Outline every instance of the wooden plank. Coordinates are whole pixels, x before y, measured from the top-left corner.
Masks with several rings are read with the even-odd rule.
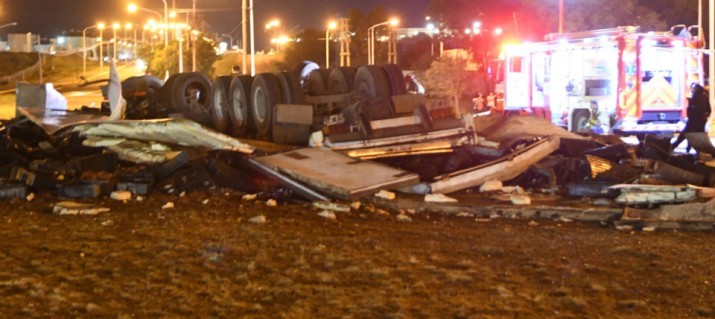
[[[256,160],[324,193],[338,197],[348,199],[375,192],[381,189],[392,189],[414,184],[420,181],[417,174],[397,169],[375,162],[358,160],[342,154],[328,150],[313,148],[304,148],[288,152],[257,158]]]

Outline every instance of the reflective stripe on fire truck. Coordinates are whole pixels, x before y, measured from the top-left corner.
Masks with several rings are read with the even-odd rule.
[[[641,104],[644,108],[651,107],[671,107],[678,106],[676,102],[676,93],[672,85],[661,75],[655,75],[650,81],[642,83],[642,93]]]

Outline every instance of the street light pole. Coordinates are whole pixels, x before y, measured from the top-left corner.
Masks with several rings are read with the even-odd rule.
[[[251,76],[255,76],[256,72],[255,63],[255,39],[254,16],[254,4],[253,0],[249,0],[250,29],[250,33],[251,61]]]
[[[708,87],[713,88],[713,79],[715,76],[715,54],[713,51],[713,44],[715,44],[715,0],[709,0],[709,39],[708,43],[709,61],[709,66],[708,70],[709,74]],[[714,94],[712,94],[712,89],[710,91],[710,101],[711,105],[714,104]]]
[[[559,22],[558,33],[563,33],[564,31],[564,0],[559,0]]]
[[[389,24],[393,26],[397,25],[398,21],[396,19],[392,19],[387,21],[376,24],[368,28],[368,64],[374,64],[375,62],[374,52],[375,50],[375,44],[374,39],[375,35],[374,30],[376,27],[385,25]]]
[[[137,40],[137,31],[138,27],[135,27],[133,31],[133,57],[136,61],[137,57],[137,45],[138,47]]]
[[[330,59],[329,55],[330,55],[329,49],[330,35],[330,30],[336,28],[337,24],[333,21],[332,21],[328,23],[328,26],[326,30],[325,42],[326,56],[326,69],[330,68],[329,67]]]
[[[88,29],[92,29],[97,27],[98,26],[94,25],[83,29],[82,35],[83,53],[83,71],[82,75],[84,76],[86,73],[86,67],[87,51],[86,36],[86,32]]]
[[[164,33],[165,47],[168,47],[168,24],[169,26],[168,19],[168,8],[166,0],[162,0],[164,7],[164,14],[163,19],[164,17],[164,22],[165,28],[167,28]]]
[[[116,33],[118,28],[120,27],[118,23],[114,23],[113,26],[113,50],[114,48],[113,54],[113,58],[116,62],[117,58],[117,43],[118,43],[117,39],[117,35]]]
[[[105,28],[105,24],[104,23],[100,23],[99,22],[98,27],[100,31],[99,47],[100,51],[99,52],[100,69],[100,73],[103,73],[103,29]]]

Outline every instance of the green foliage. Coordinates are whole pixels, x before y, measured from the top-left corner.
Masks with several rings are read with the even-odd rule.
[[[312,29],[305,29],[295,37],[296,39],[300,39],[300,41],[293,42],[286,46],[284,50],[285,56],[285,62],[276,66],[280,69],[288,69],[297,64],[303,61],[308,60],[323,64],[325,60],[325,32]],[[330,53],[333,60],[338,57],[337,53],[334,51]],[[337,65],[333,63],[332,66]]]
[[[140,56],[146,59],[148,67],[147,72],[159,76],[163,75],[168,70],[171,74],[179,72],[179,54],[178,41],[170,41],[168,48],[161,43],[156,45],[152,48],[145,49],[141,51]],[[213,76],[213,63],[218,58],[214,48],[216,44],[203,38],[199,38],[195,43],[196,47],[196,71],[204,73]],[[192,66],[192,48],[186,46],[186,42],[183,42],[182,53],[184,68],[184,72],[190,71]]]
[[[627,25],[640,26],[643,31],[664,30],[666,26],[659,13],[639,3],[639,0],[579,0],[578,3],[565,3],[564,31],[577,31],[608,28]],[[533,16],[548,30],[556,31],[558,27],[558,14],[559,10],[557,1],[523,0],[522,12],[534,12]]]
[[[443,57],[432,62],[430,67],[419,80],[425,87],[427,95],[442,97],[450,97],[454,99],[454,105],[459,105],[459,99],[461,95],[468,88],[470,75],[465,69],[467,64],[467,59]]]

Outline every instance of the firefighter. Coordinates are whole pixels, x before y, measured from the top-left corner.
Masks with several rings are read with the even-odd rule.
[[[491,109],[495,108],[496,104],[496,96],[491,92],[490,92],[486,99],[487,103],[487,108],[491,110]]]
[[[485,99],[482,93],[480,92],[479,91],[474,99],[473,97],[474,107],[474,111],[479,112],[483,111],[484,109],[484,105]]]
[[[706,124],[711,113],[711,107],[708,94],[702,86],[697,83],[693,83],[691,86],[691,96],[688,100],[687,115],[688,120],[686,125],[676,140],[672,145],[672,149],[675,149],[685,138],[685,133],[692,132],[704,132]],[[690,145],[687,145],[686,151],[690,152]]]

